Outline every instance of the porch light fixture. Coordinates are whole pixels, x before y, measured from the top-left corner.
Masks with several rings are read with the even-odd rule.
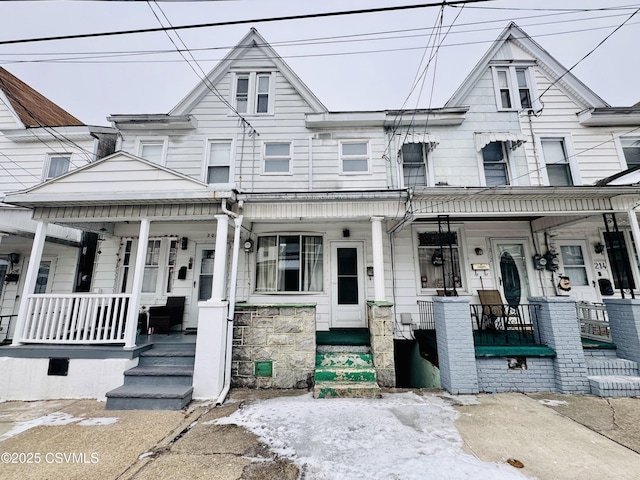
[[[20,254],[18,253],[10,253],[9,255],[9,259],[11,264],[15,264],[19,263],[20,259]]]
[[[372,266],[367,266],[366,271],[367,272],[367,276],[371,278],[372,277],[374,276],[374,267]]]
[[[594,245],[594,250],[596,254],[600,254],[604,251],[605,247],[601,242],[598,242],[598,243]]]
[[[484,254],[484,252],[482,248],[475,248],[475,251],[476,255],[480,256]]]
[[[188,247],[188,237],[182,237],[181,240],[181,248],[182,250],[186,250]]]

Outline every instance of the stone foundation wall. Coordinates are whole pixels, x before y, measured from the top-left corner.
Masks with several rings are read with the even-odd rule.
[[[370,332],[371,350],[378,383],[380,386],[395,387],[396,381],[394,350],[394,322],[392,310],[393,304],[385,302],[368,302],[368,319]]]
[[[232,366],[232,386],[256,388],[307,388],[312,385],[315,368],[316,340],[316,305],[236,305],[234,320]],[[257,362],[268,362],[272,362],[272,376],[256,375],[255,367]]]

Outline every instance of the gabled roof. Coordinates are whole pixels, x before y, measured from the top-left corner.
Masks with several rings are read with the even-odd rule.
[[[518,26],[514,22],[510,22],[460,86],[444,106],[451,107],[462,106],[466,96],[486,71],[491,61],[507,42],[512,42],[535,58],[537,63],[552,81],[557,81],[556,85],[564,89],[586,108],[609,107],[607,103],[579,80],[562,65]]]
[[[136,204],[173,203],[219,202],[221,198],[232,196],[230,191],[214,191],[205,183],[125,152],[117,152],[107,157],[25,190],[6,195],[5,202],[11,204],[32,207],[40,206],[71,205]]]
[[[640,182],[640,164],[639,166],[635,166],[600,180],[595,183],[596,186],[621,186],[638,185]]]
[[[68,126],[82,126],[85,124],[79,120],[1,67],[0,68],[0,90],[9,102],[11,107],[25,127],[45,127]]]
[[[206,82],[210,85],[216,85],[230,69],[235,61],[241,58],[252,48],[256,48],[262,52],[275,64],[279,71],[316,113],[327,112],[326,108],[320,101],[258,32],[255,28],[251,28],[247,34],[223,59],[206,77]],[[202,81],[182,100],[171,110],[170,115],[187,115],[198,102],[206,95],[211,93],[206,83]]]

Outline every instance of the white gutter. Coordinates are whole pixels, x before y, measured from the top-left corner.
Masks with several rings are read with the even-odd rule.
[[[233,323],[235,311],[236,290],[240,241],[240,235],[243,215],[238,215],[226,209],[226,201],[222,202],[222,211],[228,215],[234,217],[234,222],[235,226],[231,268],[230,286],[228,299],[229,303],[227,319],[227,334],[225,358],[224,383],[223,388],[216,402],[216,406],[222,405],[225,400],[230,388],[231,380],[232,355],[233,337]]]

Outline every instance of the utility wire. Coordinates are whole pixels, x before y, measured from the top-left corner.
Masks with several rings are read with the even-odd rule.
[[[454,0],[432,3],[427,3],[374,8],[342,11],[295,15],[258,18],[246,20],[236,20],[186,25],[175,26],[171,28],[165,27],[154,28],[80,34],[33,38],[8,40],[0,41],[0,45],[19,44],[48,41],[103,37],[133,34],[152,33],[168,30],[180,30],[204,28],[245,24],[250,23],[264,23],[280,21],[355,15],[396,11],[412,10],[433,7],[459,5],[473,3],[484,3],[494,0]]]

